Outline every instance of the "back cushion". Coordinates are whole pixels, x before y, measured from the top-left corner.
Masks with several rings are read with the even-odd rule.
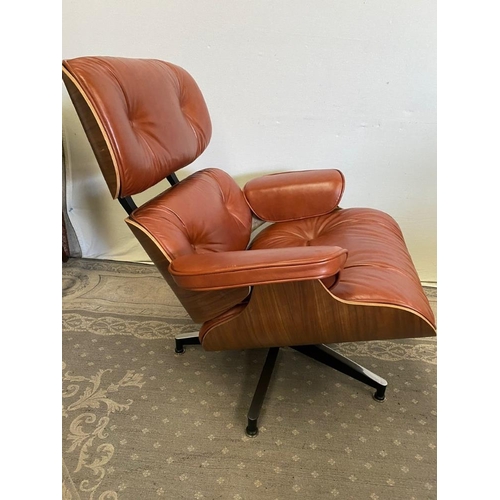
[[[206,169],[195,173],[134,211],[129,218],[148,230],[171,260],[186,254],[244,250],[249,242],[251,230],[251,212],[239,187],[229,175],[218,169]]]
[[[211,138],[211,122],[205,101],[194,79],[183,69],[170,63],[158,60],[111,57],[84,57],[62,61],[66,85],[72,87],[71,97],[80,115],[85,112],[86,105],[90,109],[103,135],[113,161],[116,178],[111,181],[113,197],[125,197],[139,193],[154,185],[172,173],[194,161],[206,148]],[[85,98],[79,100],[77,91]]]

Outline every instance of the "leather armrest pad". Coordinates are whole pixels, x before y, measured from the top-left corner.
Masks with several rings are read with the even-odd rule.
[[[169,270],[176,283],[181,287],[192,290],[213,290],[255,285],[325,278],[337,274],[343,267],[347,257],[347,250],[333,246],[313,246],[309,247],[293,247],[278,249],[266,249],[184,255],[172,261]]]
[[[263,220],[271,222],[277,222],[301,219],[323,215],[331,212],[337,207],[344,191],[344,176],[339,170],[333,169],[326,170],[311,170],[271,174],[251,180],[244,187],[244,193],[246,201],[256,216]]]

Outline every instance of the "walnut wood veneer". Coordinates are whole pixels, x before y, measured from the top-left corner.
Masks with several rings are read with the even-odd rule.
[[[109,142],[107,141],[103,126],[99,123],[96,111],[92,109],[92,104],[82,88],[78,84],[65,68],[63,68],[62,77],[68,93],[77,113],[93,151],[113,199],[116,199],[119,195],[119,179],[115,162],[113,159]]]
[[[340,300],[324,286],[320,280],[306,281],[254,286],[248,305],[237,310],[234,316],[205,325],[200,332],[200,338],[203,348],[209,351],[216,350],[241,349],[261,347],[304,345],[435,336],[436,332],[427,320],[413,311],[392,305],[351,303]]]

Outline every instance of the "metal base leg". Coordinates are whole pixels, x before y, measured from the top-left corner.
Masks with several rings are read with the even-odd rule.
[[[376,401],[380,402],[384,401],[387,384],[386,380],[325,345],[313,345],[291,346],[295,350],[367,385],[377,390],[373,396]],[[245,433],[250,437],[255,437],[258,433],[258,427],[257,423],[279,352],[280,347],[274,347],[269,349],[247,416],[248,422]],[[184,346],[200,344],[198,333],[188,333],[175,336],[175,352],[181,354],[185,352]]]
[[[277,346],[269,349],[267,357],[263,367],[259,381],[257,385],[251,405],[248,412],[248,424],[246,428],[246,434],[250,437],[255,437],[258,433],[258,429],[257,422],[273,371],[277,357],[279,349]]]
[[[377,390],[373,396],[376,401],[381,402],[385,400],[385,392],[387,385],[387,381],[381,377],[370,371],[346,357],[338,353],[324,344],[320,345],[290,346],[305,355],[314,359],[351,377]]]
[[[175,336],[175,353],[179,354],[183,354],[185,351],[184,345],[195,345],[200,344],[198,333],[194,332],[192,333],[180,334]]]

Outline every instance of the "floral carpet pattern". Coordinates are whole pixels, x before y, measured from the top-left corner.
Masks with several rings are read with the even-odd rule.
[[[261,500],[317,499],[415,500],[436,498],[436,338],[331,345],[335,349],[388,380],[387,399],[381,405],[372,399],[371,389],[292,350],[281,349],[260,420],[260,434],[254,439],[245,436],[246,415],[267,351],[204,352],[200,346],[188,346],[184,355],[174,354],[174,335],[198,330],[156,269],[151,265],[70,258],[62,267],[63,284],[62,445],[63,454],[62,493],[63,500],[112,500],[186,499]],[[432,306],[437,307],[436,289],[425,288]]]

